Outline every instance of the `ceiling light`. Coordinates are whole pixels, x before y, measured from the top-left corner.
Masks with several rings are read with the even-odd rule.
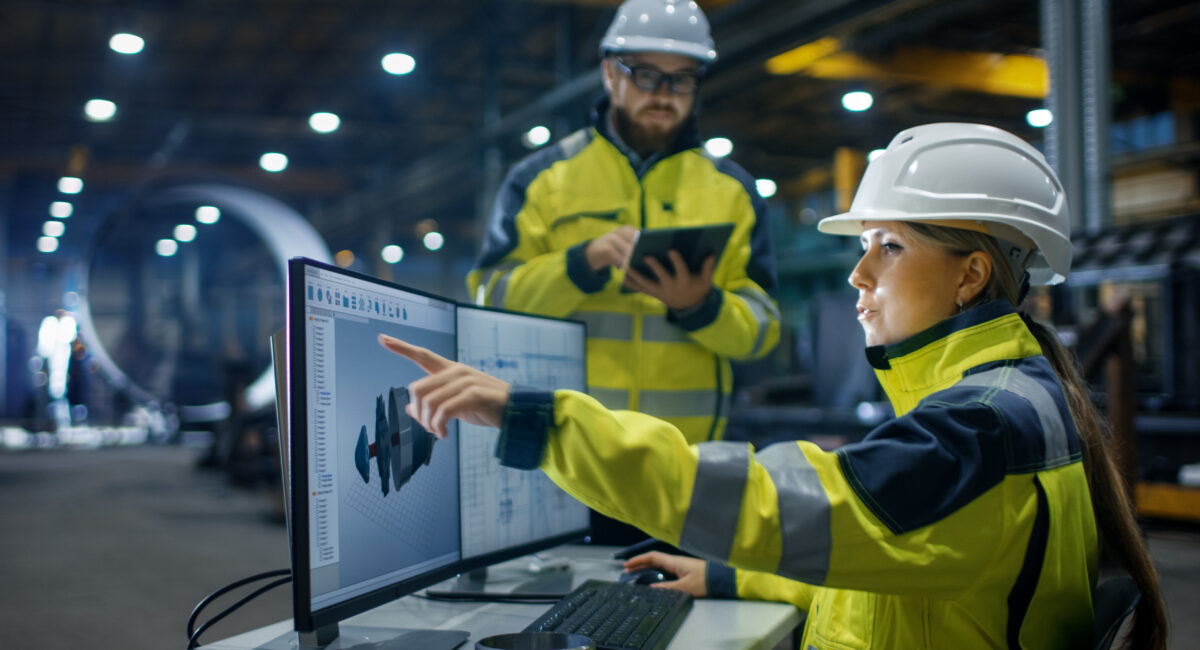
[[[329,133],[337,130],[340,125],[340,119],[338,115],[328,112],[316,112],[311,115],[309,119],[309,124],[312,129],[319,133]]]
[[[206,206],[198,206],[195,212],[195,217],[198,222],[204,224],[213,224],[217,223],[220,217],[220,210],[214,206]]]
[[[195,226],[188,224],[179,224],[174,229],[173,233],[176,240],[180,242],[190,242],[195,239],[197,232]]]
[[[755,181],[757,192],[764,198],[769,198],[775,195],[777,188],[776,182],[770,179],[762,178]]]
[[[339,267],[346,268],[350,267],[353,263],[355,259],[355,256],[353,252],[347,249],[343,249],[335,254],[335,262]]]
[[[83,182],[81,178],[67,176],[60,178],[57,185],[58,191],[65,194],[77,194],[81,192],[83,188]]]
[[[50,204],[49,212],[52,217],[63,219],[69,218],[73,212],[73,206],[71,203],[63,201],[55,201]]]
[[[164,238],[157,241],[155,246],[155,250],[158,255],[165,257],[169,257],[175,255],[178,249],[178,243],[173,239]]]
[[[269,172],[280,172],[287,168],[288,163],[288,159],[283,153],[269,152],[263,154],[260,158],[259,163],[261,168]]]
[[[384,70],[393,75],[405,75],[411,73],[415,68],[415,59],[411,56],[404,53],[395,52],[388,54],[382,58],[381,63]]]
[[[733,143],[727,138],[717,137],[707,140],[703,145],[706,152],[713,157],[725,157],[731,154],[733,150]]]
[[[136,35],[127,33],[119,33],[113,35],[110,39],[109,44],[110,48],[116,52],[129,55],[139,53],[144,48],[144,40],[140,37]]]
[[[103,99],[91,99],[86,102],[84,109],[85,117],[89,120],[95,122],[102,122],[111,120],[115,115],[117,108],[116,104],[111,101]]]
[[[440,232],[432,231],[423,236],[423,243],[426,248],[431,251],[437,251],[444,245],[444,238]]]
[[[842,98],[842,105],[847,110],[855,112],[860,112],[869,109],[873,104],[873,97],[870,93],[863,91],[854,91],[845,94]]]
[[[867,155],[868,162],[873,161],[885,153],[886,149],[877,149],[870,151]]]
[[[381,252],[381,256],[384,261],[390,264],[395,264],[399,262],[403,259],[404,252],[401,246],[392,244],[384,247]]]
[[[531,128],[523,135],[522,140],[523,144],[528,148],[537,148],[547,143],[551,137],[551,131],[545,126],[539,125]]]
[[[43,226],[43,235],[56,238],[61,236],[65,231],[65,226],[63,222],[51,220],[45,222]]]
[[[37,243],[37,249],[43,253],[51,253],[57,250],[59,245],[59,242],[57,238],[48,236],[43,236],[38,238]]]
[[[1029,125],[1038,128],[1042,128],[1047,126],[1053,122],[1053,114],[1049,109],[1041,108],[1030,110],[1026,115],[1026,120]]]

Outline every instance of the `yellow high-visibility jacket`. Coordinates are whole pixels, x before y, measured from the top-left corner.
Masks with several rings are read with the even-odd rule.
[[[692,118],[674,147],[635,166],[608,133],[607,102],[600,103],[593,125],[521,161],[511,170],[499,192],[479,263],[468,275],[468,289],[478,304],[586,321],[588,328],[588,393],[610,408],[635,410],[669,420],[693,443],[723,437],[733,379],[729,361],[763,358],[779,342],[779,308],[767,292],[774,289],[775,275],[764,202],[754,188],[754,180],[733,162],[704,155]],[[583,251],[589,241],[625,224],[641,229],[706,225],[733,222],[735,229],[714,271],[714,289],[700,305],[683,313],[670,312],[662,302],[645,294],[622,291],[623,270],[591,271]]]
[[[1090,648],[1092,592],[1097,573],[1097,532],[1077,435],[1056,375],[1027,328],[1006,300],[975,307],[901,343],[867,349],[897,415],[857,442],[830,452],[804,441],[776,443],[756,453],[750,445],[723,441],[690,446],[673,426],[638,413],[607,410],[588,396],[568,391],[549,393],[513,391],[497,451],[502,463],[518,467],[541,467],[558,485],[589,506],[703,557],[737,568],[736,572],[710,564],[709,589],[714,593],[794,602],[808,610],[803,649],[898,648]]]

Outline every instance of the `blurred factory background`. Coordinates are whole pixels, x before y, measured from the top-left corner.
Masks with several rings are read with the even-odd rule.
[[[494,191],[512,162],[583,125],[601,89],[596,48],[619,0],[7,0],[0,29],[0,447],[14,453],[138,444],[176,444],[197,450],[197,464],[225,472],[237,485],[269,487],[277,482],[268,336],[283,325],[282,258],[299,253],[457,299],[467,299],[464,279],[479,249]],[[1032,294],[1032,309],[1074,346],[1139,483],[1139,508],[1146,517],[1193,524],[1200,521],[1200,52],[1200,3],[1166,0],[697,0],[709,15],[721,56],[702,85],[700,127],[713,155],[729,155],[755,176],[769,207],[786,334],[770,358],[740,368],[730,435],[758,443],[805,436],[835,444],[861,435],[890,414],[865,361],[846,276],[857,256],[857,241],[817,235],[815,221],[847,207],[869,156],[903,128],[932,121],[979,121],[1013,131],[1045,151],[1072,194],[1075,268],[1068,283]]]

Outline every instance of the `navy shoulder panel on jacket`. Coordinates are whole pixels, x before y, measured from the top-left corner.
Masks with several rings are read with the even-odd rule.
[[[931,524],[951,514],[1001,482],[1007,474],[1041,471],[1080,460],[1079,442],[1052,369],[1042,356],[1018,361],[1003,361],[979,366],[950,388],[930,395],[910,412],[875,429],[863,441],[837,450],[840,462],[854,492],[888,528],[898,535]]]
[[[485,268],[495,265],[512,251],[518,245],[518,233],[516,223],[516,216],[524,205],[528,187],[541,173],[556,163],[575,156],[592,141],[595,132],[588,127],[575,132],[558,142],[522,159],[511,168],[498,191],[489,221],[489,227],[476,268]]]
[[[711,158],[718,171],[739,181],[750,198],[755,216],[755,221],[751,233],[751,254],[747,269],[747,276],[767,292],[774,292],[777,286],[777,276],[768,220],[766,202],[758,192],[756,180],[743,168],[735,162],[727,158]]]

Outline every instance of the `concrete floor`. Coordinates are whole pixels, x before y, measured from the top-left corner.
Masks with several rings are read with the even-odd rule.
[[[278,518],[273,495],[263,486],[255,490],[232,487],[224,474],[196,469],[200,450],[174,446],[138,446],[86,450],[0,451],[0,643],[4,648],[54,650],[87,647],[122,648],[185,648],[185,624],[194,605],[213,590],[254,573],[289,567],[285,528]],[[1195,603],[1200,601],[1200,526],[1152,526],[1147,534],[1172,614],[1172,649],[1196,649],[1200,633]],[[213,627],[201,640],[212,641],[290,617],[290,590],[284,586],[258,598]],[[234,600],[227,600],[205,612],[209,616]]]

